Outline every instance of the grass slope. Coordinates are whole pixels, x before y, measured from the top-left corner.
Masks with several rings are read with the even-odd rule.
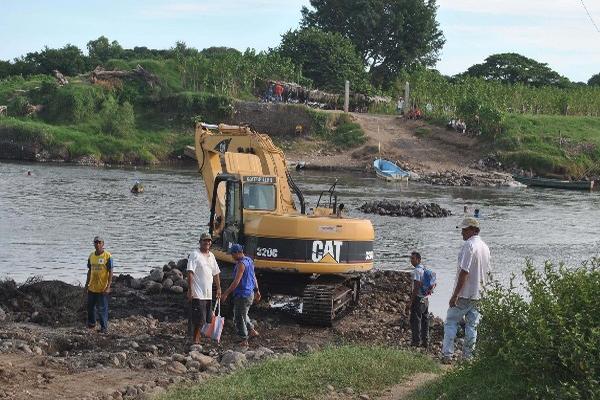
[[[205,399],[215,400],[224,399],[230,400],[271,399],[315,399],[327,392],[326,385],[333,385],[338,391],[350,386],[358,393],[378,391],[404,380],[413,374],[420,372],[439,372],[439,366],[432,360],[422,355],[385,347],[355,346],[330,347],[324,350],[306,355],[267,361],[226,376],[213,378],[202,384],[189,388],[180,388],[169,392],[160,399],[165,400],[194,399],[200,400]]]
[[[576,177],[588,174],[600,174],[600,118],[545,115],[521,115],[511,114],[506,117],[503,128],[503,133],[499,135],[495,144],[502,159],[507,163],[514,163],[525,169],[530,169],[538,173],[547,173],[568,174]]]

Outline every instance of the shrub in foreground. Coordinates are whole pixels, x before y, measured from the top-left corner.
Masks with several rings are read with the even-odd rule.
[[[508,365],[527,383],[529,397],[544,398],[587,399],[600,398],[600,279],[600,259],[595,259],[577,268],[568,268],[563,265],[556,266],[547,261],[542,272],[536,270],[529,259],[523,273],[525,280],[518,291],[512,284],[505,288],[496,281],[487,293],[482,303],[482,312],[485,317],[481,324],[479,350],[482,359],[497,358]]]

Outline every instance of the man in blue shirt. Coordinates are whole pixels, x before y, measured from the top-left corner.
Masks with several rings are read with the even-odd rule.
[[[259,335],[255,329],[248,315],[249,310],[254,301],[260,301],[261,296],[255,274],[253,260],[244,254],[242,246],[238,244],[233,244],[229,250],[236,263],[234,269],[234,280],[221,297],[221,301],[224,302],[229,294],[233,294],[234,314],[234,321],[237,332],[241,339],[240,345],[243,347],[248,347],[248,337],[254,337]]]

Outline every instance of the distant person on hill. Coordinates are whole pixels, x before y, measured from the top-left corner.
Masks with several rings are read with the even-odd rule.
[[[111,253],[104,250],[104,240],[97,235],[93,240],[95,251],[90,254],[87,264],[88,269],[85,287],[87,291],[87,327],[91,330],[96,328],[96,311],[97,309],[100,322],[100,333],[106,334],[108,329],[108,295],[110,294],[113,274],[113,262]]]
[[[282,85],[278,82],[275,86],[274,90],[275,96],[275,101],[277,102],[281,102],[283,99],[283,97],[282,97],[284,89]]]
[[[253,260],[249,257],[245,256],[241,244],[233,244],[229,250],[236,263],[234,269],[234,280],[221,297],[222,302],[226,300],[229,294],[233,294],[234,316],[234,321],[237,332],[241,340],[240,347],[247,347],[249,337],[254,337],[259,335],[251,321],[248,315],[249,310],[254,301],[259,302],[261,297],[255,273]]]
[[[414,268],[412,275],[412,290],[410,299],[406,307],[406,314],[410,314],[410,323],[412,335],[412,339],[411,346],[417,347],[421,346],[427,349],[429,341],[429,297],[432,293],[435,282],[434,273],[422,265],[420,252],[412,251],[410,259],[411,264]]]
[[[397,113],[401,115],[402,115],[404,110],[404,101],[403,97],[400,97],[397,102]]]
[[[464,318],[466,322],[465,329],[465,339],[463,345],[463,358],[468,359],[472,358],[477,336],[477,328],[480,318],[478,307],[481,294],[490,272],[490,252],[488,246],[480,237],[480,225],[478,220],[472,217],[463,218],[460,228],[464,243],[459,253],[457,271],[453,293],[449,301],[449,307],[444,327],[444,335],[442,349],[442,359],[444,363],[450,363],[454,352],[454,343],[459,323]]]
[[[216,296],[218,299],[221,295],[220,276],[220,270],[214,255],[210,250],[212,243],[212,236],[208,233],[203,233],[200,238],[199,243],[199,248],[194,250],[188,257],[187,271],[188,275],[188,291],[187,296],[190,307],[189,319],[193,332],[194,344],[200,344],[200,331],[204,323],[210,323],[213,279],[216,286]]]

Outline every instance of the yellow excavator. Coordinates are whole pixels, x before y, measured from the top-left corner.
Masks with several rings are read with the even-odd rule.
[[[316,206],[307,212],[304,197],[289,173],[284,154],[267,135],[258,133],[248,126],[198,124],[196,126],[194,151],[210,202],[209,232],[213,235],[213,251],[221,266],[221,279],[226,282],[232,279],[233,258],[227,252],[233,243],[243,244],[245,254],[253,258],[261,292],[268,295],[289,295],[302,297],[302,318],[305,323],[327,326],[358,302],[360,289],[360,274],[372,269],[374,230],[370,221],[343,217],[343,204],[338,203],[335,184],[327,191],[322,192]]]

